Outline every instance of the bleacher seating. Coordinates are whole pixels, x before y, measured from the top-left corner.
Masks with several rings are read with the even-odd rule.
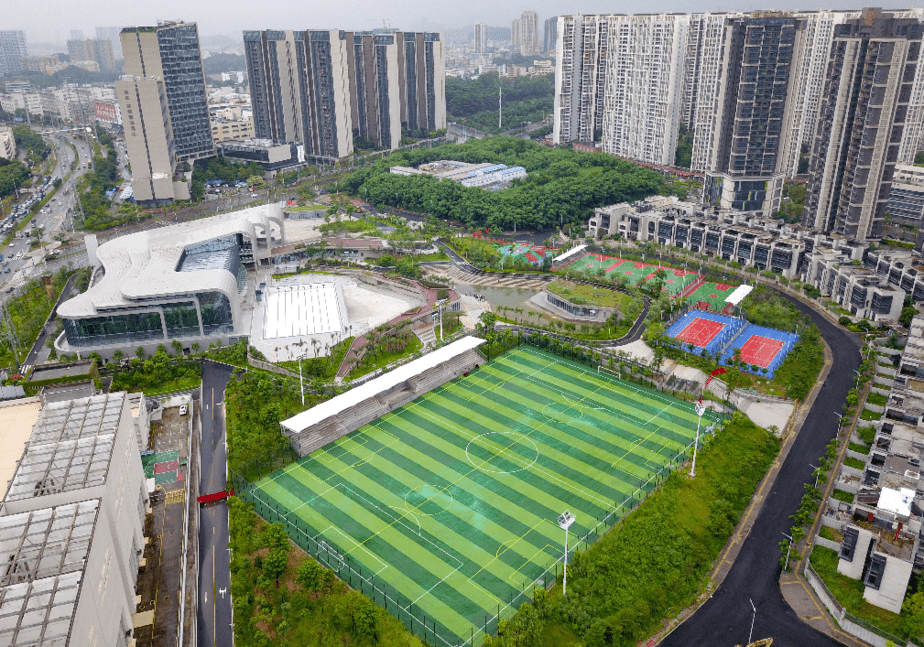
[[[451,360],[433,367],[363,401],[296,434],[290,434],[283,426],[283,431],[290,437],[294,448],[300,456],[304,456],[322,447],[412,401],[421,395],[433,390],[485,361],[476,350],[472,349],[455,357]]]

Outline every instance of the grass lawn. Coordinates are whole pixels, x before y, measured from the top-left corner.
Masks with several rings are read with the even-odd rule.
[[[849,492],[839,489],[835,489],[832,494],[833,498],[846,503],[853,503],[855,495]]]
[[[874,392],[870,392],[867,397],[866,402],[873,405],[878,406],[883,406],[888,402],[888,397],[879,393]]]
[[[844,464],[849,467],[856,469],[861,470],[865,469],[865,464],[858,459],[851,457],[845,457]]]
[[[857,444],[857,443],[850,442],[848,446],[849,449],[855,452],[863,454],[869,454],[870,448],[869,446]]]
[[[614,290],[559,279],[550,283],[546,288],[551,292],[560,296],[577,305],[594,305],[602,307],[618,308],[622,313],[634,297]]]
[[[882,414],[874,412],[865,408],[861,411],[861,419],[865,421],[878,421],[882,416]]]
[[[831,549],[815,545],[810,558],[811,565],[840,604],[844,606],[848,612],[897,636],[903,636],[903,616],[875,606],[864,600],[863,595],[865,587],[861,580],[855,580],[839,574],[837,568],[839,557],[837,552]]]
[[[819,535],[823,538],[827,539],[831,541],[839,542],[843,541],[843,534],[837,531],[832,528],[826,526],[822,526],[819,531]]]
[[[352,370],[347,376],[346,380],[352,380],[367,374],[385,366],[397,360],[412,354],[420,350],[422,345],[419,339],[414,335],[404,350],[391,353],[380,354],[372,363],[363,363]]]
[[[313,357],[313,349],[307,351],[310,357],[301,361],[301,369],[304,377],[320,377],[329,379],[334,377],[342,362],[343,358],[352,344],[354,337],[348,337],[332,348],[327,356]],[[300,372],[298,360],[278,362],[278,365],[296,374]]]
[[[463,327],[460,321],[458,319],[453,322],[448,322],[444,320],[443,328],[445,333],[447,337],[450,336]],[[443,338],[440,332],[440,327],[437,322],[437,324],[434,329],[435,334],[438,340]]]
[[[201,382],[201,377],[180,377],[160,384],[153,388],[140,386],[131,390],[137,390],[144,391],[145,395],[148,396],[163,394],[192,389],[198,386]]]

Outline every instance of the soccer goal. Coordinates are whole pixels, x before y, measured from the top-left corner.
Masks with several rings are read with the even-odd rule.
[[[620,379],[623,379],[621,373],[621,372],[613,370],[603,366],[598,366],[597,371],[598,375],[605,373],[613,376]]]

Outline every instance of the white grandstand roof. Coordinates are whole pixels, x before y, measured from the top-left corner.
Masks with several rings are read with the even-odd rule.
[[[573,256],[587,248],[587,244],[583,244],[569,250],[563,254],[558,255],[555,259],[557,263],[558,262],[565,260]]]
[[[299,433],[366,400],[426,371],[480,346],[486,341],[476,337],[466,336],[405,365],[397,368],[329,400],[319,404],[280,423],[284,427],[292,432]]]
[[[97,256],[105,269],[105,276],[86,292],[64,302],[58,309],[57,314],[66,318],[92,317],[100,310],[124,307],[138,306],[138,299],[221,290],[227,294],[237,294],[236,278],[222,268],[178,273],[177,268],[184,250],[188,246],[236,234],[255,235],[254,224],[266,230],[273,205],[264,205],[217,216],[131,234],[108,241],[98,248]]]
[[[736,306],[740,304],[753,289],[753,287],[749,285],[739,285],[725,300],[726,302]]]

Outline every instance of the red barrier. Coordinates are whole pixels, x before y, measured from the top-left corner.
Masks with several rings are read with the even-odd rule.
[[[234,495],[235,491],[233,489],[229,491],[223,491],[199,496],[197,500],[200,504],[222,501]]]

